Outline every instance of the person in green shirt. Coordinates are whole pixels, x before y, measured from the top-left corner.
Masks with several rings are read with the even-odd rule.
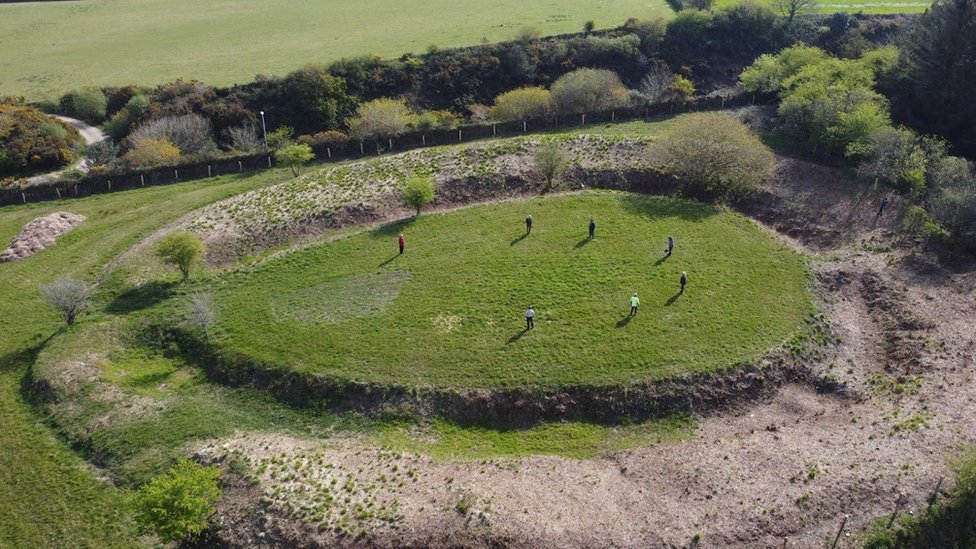
[[[640,303],[637,292],[635,292],[630,300],[631,309],[630,310],[630,316],[634,316],[637,314],[637,310]]]

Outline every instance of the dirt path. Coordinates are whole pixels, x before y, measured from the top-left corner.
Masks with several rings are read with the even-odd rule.
[[[100,128],[89,125],[81,120],[59,115],[50,115],[53,117],[73,127],[78,130],[87,145],[106,140],[108,137]],[[77,169],[85,172],[88,168],[86,158],[82,158],[71,166],[58,171],[39,175],[27,178],[27,185],[41,185],[49,183],[59,178],[62,173],[68,170]]]
[[[895,229],[902,204],[894,202],[883,220],[874,218],[878,192],[868,187],[855,188],[834,170],[781,158],[780,177],[762,203],[743,208],[813,254],[814,291],[839,341],[810,368],[847,386],[841,393],[820,393],[806,385],[787,385],[771,398],[721,415],[700,418],[700,428],[694,440],[635,449],[599,459],[585,461],[548,457],[470,462],[435,462],[420,456],[388,456],[357,441],[306,441],[277,436],[252,436],[221,442],[204,451],[217,454],[237,448],[252,456],[280,457],[300,463],[283,484],[263,475],[257,487],[243,483],[230,489],[219,510],[226,538],[238,545],[330,547],[334,546],[419,547],[783,547],[818,547],[834,537],[845,515],[850,516],[838,547],[856,547],[856,532],[900,506],[906,513],[920,510],[941,476],[951,485],[950,464],[955,451],[976,441],[976,328],[976,266],[951,270],[932,261],[913,244],[903,242]],[[315,485],[341,469],[365,470],[393,459],[400,470],[418,470],[408,489],[380,487],[378,492],[399,499],[402,517],[395,527],[375,526],[359,541],[299,523],[278,507],[258,503],[263,493],[303,483]],[[310,466],[310,455],[323,455],[329,468]]]

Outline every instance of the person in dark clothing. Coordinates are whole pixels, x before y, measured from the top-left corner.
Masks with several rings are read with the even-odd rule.
[[[399,253],[401,256],[404,252],[405,244],[405,239],[403,234],[401,233],[398,239]]]
[[[673,237],[668,235],[667,240],[667,247],[665,251],[666,255],[668,256],[672,255],[673,250],[675,246],[675,242]]]
[[[528,215],[526,219],[525,218],[526,232],[527,235],[531,233],[532,227],[533,219],[531,215]]]
[[[886,208],[889,203],[889,198],[886,196],[881,199],[880,204],[879,211],[878,209],[877,217],[880,218],[883,214]]]
[[[687,285],[687,274],[686,272],[682,272],[679,280],[680,284],[680,289],[679,293],[683,293],[685,289],[686,283]]]
[[[530,305],[525,313],[526,326],[526,330],[534,329],[534,318],[535,314],[534,309],[532,305]]]
[[[589,232],[589,238],[592,239],[594,238],[595,230],[596,226],[595,221],[591,218],[589,222],[588,230]]]

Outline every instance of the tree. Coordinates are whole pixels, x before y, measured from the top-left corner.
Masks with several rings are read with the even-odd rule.
[[[336,127],[341,119],[351,111],[354,101],[347,93],[345,81],[332,75],[325,66],[312,64],[305,66],[287,75],[282,82],[282,104],[289,106],[290,116],[285,122],[295,124],[299,129],[310,130],[325,127]],[[297,124],[300,120],[304,124]]]
[[[495,103],[490,112],[491,119],[502,122],[515,120],[522,121],[527,119],[545,116],[552,110],[552,95],[550,91],[540,87],[525,87],[506,92],[499,95],[495,98]]]
[[[346,119],[350,135],[362,141],[369,139],[391,139],[398,136],[407,130],[414,121],[414,113],[408,108],[403,100],[384,98],[380,98],[360,105],[355,116]]]
[[[972,164],[963,158],[953,157],[945,157],[936,162],[929,171],[929,186],[934,190],[928,202],[933,217],[955,236],[959,238],[969,238],[968,246],[976,248],[976,224],[976,176],[973,172]]]
[[[220,497],[222,492],[219,486],[220,473],[215,467],[205,467],[181,457],[175,466],[165,474],[155,477],[139,489],[132,500],[136,519],[144,529],[154,531],[164,542],[179,541],[191,541],[205,531],[214,512],[214,505]]]
[[[786,24],[791,25],[796,17],[801,16],[810,15],[816,12],[818,8],[817,0],[774,0],[773,7],[782,17],[786,18]]]
[[[416,215],[419,216],[423,207],[432,202],[435,195],[435,187],[431,176],[414,175],[407,181],[402,193],[402,196],[405,203],[416,209]]]
[[[77,316],[84,312],[90,304],[91,289],[85,282],[75,279],[59,279],[41,288],[42,295],[49,304],[60,312],[68,325],[74,324]]]
[[[547,191],[551,188],[553,180],[568,166],[568,159],[566,154],[561,149],[555,140],[551,140],[538,148],[534,155],[533,159],[535,167],[543,176],[546,180],[546,185],[545,190]]]
[[[114,144],[111,140],[107,139],[102,141],[96,142],[88,146],[85,154],[85,158],[90,166],[106,166],[112,163],[116,160],[119,151],[118,146]]]
[[[942,0],[936,2],[910,26],[900,39],[901,53],[898,70],[906,77],[890,87],[896,116],[921,131],[941,135],[954,142],[969,154],[976,153],[976,104],[973,100],[973,91],[976,87],[976,25],[976,3],[972,0]]]
[[[764,54],[760,56],[740,74],[740,83],[745,90],[752,92],[777,92],[781,90],[785,81],[796,74],[805,67],[819,63],[827,58],[827,53],[818,48],[801,45],[797,45],[781,50],[777,55]]]
[[[588,35],[593,32],[595,28],[595,24],[593,20],[589,20],[584,23],[583,29],[584,35]]]
[[[69,108],[71,113],[87,122],[95,124],[100,122],[106,117],[107,103],[107,98],[100,88],[93,87],[84,87],[69,93],[68,98]]]
[[[164,139],[178,148],[182,154],[189,155],[206,153],[215,150],[216,146],[212,140],[213,131],[211,121],[197,114],[188,114],[186,115],[161,117],[142,123],[129,134],[127,141],[134,146],[146,139]]]
[[[190,295],[186,313],[185,323],[192,328],[202,331],[207,339],[209,339],[209,332],[216,320],[216,309],[212,294],[208,292],[196,293]]]
[[[629,103],[629,92],[615,72],[601,69],[582,68],[563,75],[553,83],[551,90],[553,102],[559,112],[567,114],[584,114],[588,112],[595,112],[606,111],[625,106]]]
[[[674,125],[651,147],[651,160],[693,187],[700,188],[719,197],[726,197],[761,185],[771,177],[775,169],[775,159],[771,151],[742,123],[730,115],[722,113],[697,113],[678,118]]]
[[[289,167],[296,178],[300,173],[302,166],[311,160],[315,157],[311,147],[307,144],[291,144],[275,151],[275,158],[281,164]]]
[[[123,157],[123,162],[128,165],[135,168],[148,168],[174,164],[180,157],[180,150],[166,139],[160,139],[148,138],[140,141],[129,151]]]
[[[202,257],[205,249],[203,244],[196,235],[186,232],[171,232],[162,238],[156,248],[156,254],[163,262],[177,267],[181,273],[183,281],[187,280],[191,269]]]
[[[231,146],[233,151],[246,153],[256,151],[263,148],[263,141],[254,124],[247,121],[243,126],[227,129],[228,136],[231,140]]]

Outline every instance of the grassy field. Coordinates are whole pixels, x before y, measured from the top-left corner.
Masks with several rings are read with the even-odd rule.
[[[931,1],[919,0],[852,0],[848,1],[838,0],[825,0],[817,3],[819,12],[825,14],[838,12],[855,13],[878,14],[921,13],[933,3]],[[741,3],[742,0],[716,0],[714,6],[719,8]],[[760,3],[766,3],[774,7],[773,0],[760,0]]]
[[[22,262],[0,264],[0,314],[4,320],[0,336],[0,547],[133,547],[140,543],[124,510],[122,494],[94,474],[62,441],[55,437],[21,395],[21,385],[32,360],[61,323],[42,302],[37,288],[59,276],[74,276],[93,281],[109,261],[160,226],[186,212],[213,201],[261,185],[282,176],[282,172],[271,172],[247,178],[233,177],[100,196],[68,202],[0,208],[0,241],[6,242],[32,218],[63,209],[86,216],[87,222],[60,240],[56,246]]]
[[[282,74],[310,62],[329,62],[345,57],[368,54],[398,56],[405,52],[423,52],[430,45],[448,47],[511,39],[523,26],[534,26],[546,34],[580,31],[587,20],[594,20],[598,28],[620,25],[629,17],[669,17],[672,13],[663,0],[589,1],[552,0],[541,2],[458,0],[436,0],[406,3],[387,0],[327,0],[312,2],[297,0],[128,0],[123,4],[110,0],[87,0],[83,2],[47,2],[0,4],[0,94],[24,94],[33,99],[55,96],[81,85],[155,84],[181,77],[195,78],[217,86],[252,80],[255,74]]]
[[[220,314],[218,343],[269,362],[300,370],[365,381],[471,387],[618,383],[714,370],[752,359],[785,340],[811,312],[803,258],[767,237],[747,219],[695,203],[617,193],[598,192],[479,206],[453,213],[423,216],[292,254],[202,286],[213,287]],[[524,333],[522,315],[528,304],[536,305],[536,329]],[[637,290],[643,303],[638,317],[628,319],[628,299]],[[669,233],[679,241],[675,256],[666,259],[661,254]],[[396,233],[404,232],[409,248],[404,256],[396,256]],[[536,218],[533,234],[524,238],[522,221],[529,212]],[[597,238],[585,239],[588,217],[597,219]],[[677,293],[680,272],[689,272],[689,292]]]

